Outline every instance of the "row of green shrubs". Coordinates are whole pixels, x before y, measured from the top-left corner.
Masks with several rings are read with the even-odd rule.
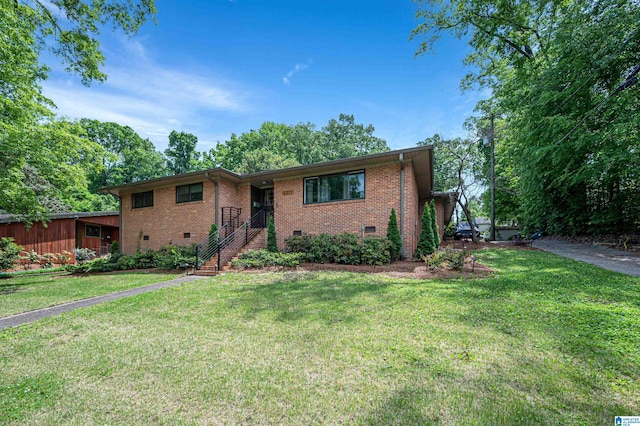
[[[388,238],[369,236],[362,239],[355,234],[344,233],[340,234],[328,234],[293,236],[285,239],[286,252],[293,253],[302,253],[305,261],[317,263],[333,263],[355,265],[365,264],[370,265],[379,265],[391,263],[392,245]]]
[[[152,250],[139,251],[132,255],[126,255],[119,253],[112,253],[108,257],[98,258],[75,265],[70,265],[66,268],[72,272],[78,273],[97,272],[110,272],[116,270],[123,270],[140,269],[157,268],[170,270],[175,269],[184,269],[194,267],[196,262],[195,249],[195,245],[183,246],[177,246],[169,244],[156,251]]]
[[[261,268],[270,266],[287,267],[294,267],[299,265],[305,258],[303,253],[292,253],[274,252],[262,249],[263,250],[248,250],[239,256],[239,258],[232,261],[232,267],[242,269]]]

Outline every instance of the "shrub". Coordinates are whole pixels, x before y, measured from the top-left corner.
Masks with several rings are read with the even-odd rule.
[[[432,231],[435,249],[437,250],[440,246],[440,242],[439,229],[437,223],[437,214],[435,205],[435,201],[432,199],[430,204],[431,222]]]
[[[466,250],[459,250],[452,247],[447,247],[433,253],[433,254],[422,256],[423,261],[425,261],[428,269],[435,269],[444,266],[448,267],[453,270],[460,271],[463,267],[466,259],[470,253]]]
[[[83,262],[89,260],[94,259],[96,255],[95,251],[92,250],[88,248],[76,248],[74,251],[76,261],[81,262]]]
[[[387,264],[391,262],[392,258],[391,252],[394,248],[392,242],[388,239],[370,236],[365,238],[362,242],[361,249],[361,264],[378,265]]]
[[[36,251],[32,249],[28,252],[26,252],[24,256],[20,257],[23,262],[22,266],[24,270],[30,270],[32,267],[32,265],[38,263],[39,259],[39,256]]]
[[[444,239],[454,239],[455,225],[452,220],[448,225],[445,226],[444,231]]]
[[[51,253],[44,253],[40,258],[40,263],[42,267],[46,269],[50,269],[53,268],[55,257],[55,255]]]
[[[0,271],[5,271],[13,268],[19,259],[19,254],[23,251],[23,247],[15,243],[13,237],[2,237],[0,240]]]
[[[278,252],[276,233],[276,231],[273,216],[269,216],[267,228],[267,250],[271,252]]]
[[[195,251],[195,244],[188,246],[175,246],[171,244],[162,247],[157,253],[157,267],[164,269],[184,269],[194,267],[196,262]]]
[[[402,242],[398,226],[395,210],[392,208],[388,223],[387,232],[387,238],[390,243],[390,248],[391,260],[394,261],[398,260],[401,256]]]
[[[120,252],[118,240],[114,240],[111,245],[109,250],[110,254],[115,254]]]
[[[66,265],[70,263],[71,259],[71,253],[67,251],[63,251],[62,253],[57,255],[58,259],[58,263],[62,265]]]
[[[436,250],[433,234],[432,224],[431,217],[431,210],[428,204],[425,203],[423,214],[421,220],[421,232],[419,237],[418,244],[415,255],[419,258],[427,255],[431,255]]]
[[[143,252],[139,252],[135,253],[132,257],[134,262],[133,268],[138,269],[145,269],[157,267],[156,266],[158,262],[158,257],[157,253],[149,249],[148,249]]]
[[[289,253],[273,252],[263,249],[261,250],[249,250],[239,256],[239,258],[232,261],[232,266],[236,268],[246,269],[253,268],[259,268],[272,266],[291,267],[298,266],[305,257],[303,253]]]
[[[376,264],[387,263],[391,262],[390,244],[386,238],[374,237],[368,237],[361,241],[356,234],[344,233],[334,235],[326,234],[297,236],[289,237],[285,240],[286,251],[290,253],[295,252],[302,252],[306,261],[318,263],[334,263],[355,265],[362,264]]]

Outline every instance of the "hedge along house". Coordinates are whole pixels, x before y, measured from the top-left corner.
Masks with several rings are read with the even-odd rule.
[[[284,248],[286,237],[293,235],[348,232],[360,235],[386,236],[388,219],[392,208],[396,210],[403,244],[402,255],[408,259],[414,254],[420,230],[420,218],[425,202],[436,199],[440,233],[451,216],[449,197],[433,195],[433,148],[426,146],[374,154],[278,170],[247,174],[239,174],[220,168],[189,173],[101,189],[120,198],[121,228],[121,250],[128,255],[139,249],[157,249],[170,242],[177,245],[206,242],[211,223],[215,223],[220,230],[219,240],[244,240],[244,245],[265,227],[267,217],[273,214],[279,248]],[[234,245],[235,255],[242,244]]]
[[[65,251],[69,252],[73,256],[74,248],[89,248],[98,253],[108,253],[111,243],[119,240],[119,212],[75,212],[73,213],[58,213],[52,214],[48,223],[34,222],[30,228],[11,215],[0,215],[0,237],[13,237],[16,243],[24,247],[25,252],[33,250],[42,255],[46,253],[59,254]]]

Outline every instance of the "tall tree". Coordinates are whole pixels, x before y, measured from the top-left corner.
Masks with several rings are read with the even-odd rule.
[[[184,132],[172,131],[169,136],[169,143],[168,147],[164,152],[166,158],[168,171],[173,174],[185,173],[197,170],[203,166],[200,160],[200,153],[196,150],[197,140],[197,136]]]
[[[22,216],[26,222],[44,218],[51,213],[47,200],[51,201],[52,188],[57,188],[57,194],[70,194],[64,190],[86,181],[86,176],[81,171],[82,157],[88,158],[101,147],[78,139],[76,129],[67,123],[54,121],[50,108],[54,105],[42,95],[40,84],[47,76],[48,69],[41,61],[43,48],[49,48],[66,64],[69,71],[80,75],[84,84],[94,80],[103,81],[106,76],[99,70],[104,60],[97,37],[100,25],[109,22],[129,35],[134,33],[147,17],[155,12],[152,0],[91,2],[55,0],[47,1],[15,1],[0,1],[0,108],[0,210]],[[47,198],[42,197],[42,187],[49,187]]]
[[[81,119],[80,124],[86,132],[86,138],[101,145],[107,151],[101,160],[103,166],[100,172],[90,176],[90,190],[95,191],[99,187],[120,185],[163,176],[167,174],[164,156],[156,150],[151,140],[141,138],[131,127],[111,122],[101,122],[97,120]]]
[[[417,16],[421,22],[412,35],[424,39],[417,54],[431,50],[443,32],[468,39],[472,50],[464,61],[476,69],[462,81],[463,88],[482,87],[491,89],[492,99],[477,106],[484,115],[498,112],[502,115],[504,128],[495,150],[503,157],[498,160],[497,174],[514,190],[522,207],[520,217],[528,226],[543,227],[550,233],[631,232],[640,224],[640,162],[639,116],[635,111],[640,99],[640,91],[636,83],[640,70],[639,28],[640,10],[635,2],[616,0],[579,0],[566,5],[555,1],[505,2],[490,0],[455,0],[451,2],[419,1]]]
[[[301,123],[292,126],[270,122],[264,122],[259,129],[249,131],[238,136],[233,134],[229,140],[223,143],[218,143],[216,147],[203,155],[205,167],[220,166],[238,172],[248,173],[307,164],[361,155],[389,150],[385,141],[373,135],[374,129],[372,125],[365,126],[357,123],[352,115],[341,114],[339,120],[332,120],[319,132],[312,123]]]

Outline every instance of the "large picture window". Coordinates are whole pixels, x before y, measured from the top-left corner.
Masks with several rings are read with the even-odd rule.
[[[352,172],[325,176],[305,178],[304,183],[304,203],[309,204],[344,200],[361,199],[365,198],[365,171],[356,171]]]
[[[179,203],[195,201],[199,201],[203,199],[203,182],[199,183],[179,186],[176,187],[176,202]]]
[[[149,207],[153,206],[153,191],[146,191],[148,192],[134,193],[132,196],[132,208],[138,208]]]

